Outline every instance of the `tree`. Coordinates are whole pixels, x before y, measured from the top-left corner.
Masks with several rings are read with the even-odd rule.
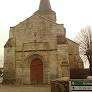
[[[80,56],[84,57],[83,58],[84,63],[85,62],[88,61],[89,63],[90,75],[92,75],[92,31],[91,27],[85,27],[85,28],[81,30],[79,34],[77,35],[76,40],[79,44],[80,46],[79,53],[80,51]]]

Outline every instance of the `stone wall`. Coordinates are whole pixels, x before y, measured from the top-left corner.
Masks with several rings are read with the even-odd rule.
[[[16,68],[15,59],[15,47],[8,47],[10,48],[5,48],[4,53],[4,79],[5,81],[9,81],[10,79],[10,82],[13,81],[11,82],[15,81],[16,75],[15,77],[16,73],[16,69],[15,66]]]
[[[41,58],[41,59],[43,63],[43,83],[48,83],[52,80],[58,79],[58,78],[62,79],[67,77],[68,79],[70,76],[70,68],[73,66],[78,66],[78,62],[77,62],[79,59],[78,45],[71,41],[66,39],[66,34],[65,29],[63,24],[58,24],[53,21],[48,19],[44,16],[43,16],[36,13],[34,15],[24,21],[20,23],[14,27],[10,28],[9,41],[8,40],[5,46],[5,62],[4,66],[5,70],[6,72],[6,70],[11,73],[14,73],[11,77],[16,79],[16,82],[20,84],[31,84],[30,75],[30,65],[33,57],[34,58]],[[10,75],[8,72],[7,76]],[[9,77],[7,77],[7,78],[11,78]],[[14,72],[11,72],[12,71]],[[14,76],[15,74],[15,77]]]
[[[79,54],[79,44],[76,43],[69,39],[67,39],[69,50],[68,49],[69,53],[69,61],[71,70],[73,68],[83,68],[83,62],[80,57]]]
[[[69,64],[69,60],[68,56],[69,58],[68,53],[68,48],[67,44],[61,44],[63,45],[58,45],[58,50],[57,54],[58,52],[58,56],[59,68],[60,66],[59,70],[60,74],[59,72],[61,79],[64,77],[70,77],[70,71],[69,66],[70,68]]]

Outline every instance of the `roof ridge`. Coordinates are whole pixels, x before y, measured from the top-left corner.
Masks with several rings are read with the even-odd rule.
[[[49,21],[57,25],[64,25],[62,24],[58,24],[54,21],[47,18],[37,13],[34,14],[42,18],[44,18],[44,19]]]

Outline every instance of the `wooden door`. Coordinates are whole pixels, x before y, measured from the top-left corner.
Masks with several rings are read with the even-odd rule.
[[[30,67],[31,71],[30,69],[31,73],[31,77],[30,75],[31,79],[31,83],[34,84],[42,84],[43,82],[43,64],[41,60],[39,59],[34,59],[31,63],[31,69]]]

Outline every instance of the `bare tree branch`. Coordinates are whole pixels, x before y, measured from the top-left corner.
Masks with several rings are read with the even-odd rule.
[[[82,57],[83,59],[84,62],[88,61],[89,62],[89,66],[91,75],[92,75],[92,31],[91,27],[86,27],[80,31],[75,40],[76,40],[77,44],[78,42],[80,46],[79,51],[81,56],[84,56]],[[86,59],[84,58],[83,57],[86,57]]]

